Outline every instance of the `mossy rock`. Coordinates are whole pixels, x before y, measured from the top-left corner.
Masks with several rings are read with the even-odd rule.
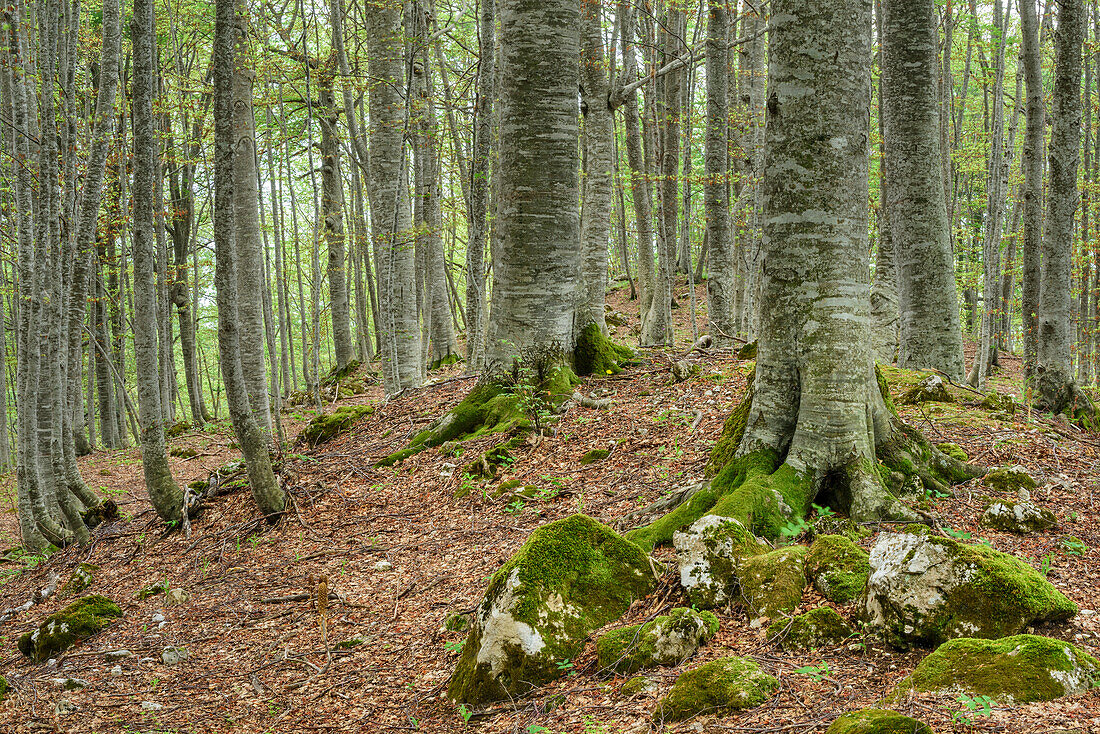
[[[2,702],[6,697],[10,689],[10,687],[5,677],[0,674],[0,702]]]
[[[455,701],[473,705],[513,698],[563,675],[566,663],[581,654],[586,638],[595,630],[622,616],[634,601],[655,589],[657,577],[646,553],[594,519],[578,514],[545,525],[535,530],[518,552],[491,577],[485,596],[476,613],[461,656],[449,683],[448,694]]]
[[[994,391],[986,395],[979,403],[979,407],[1006,417],[1011,417],[1015,415],[1017,408],[1017,404],[1011,395],[1001,393]]]
[[[525,445],[526,439],[523,434],[519,434],[494,447],[487,450],[464,467],[463,474],[482,479],[495,479],[499,468],[512,463],[515,459],[511,452]]]
[[[837,718],[824,734],[934,734],[933,730],[925,723],[891,710],[870,708],[846,713]]]
[[[902,405],[913,405],[930,402],[953,403],[955,399],[948,390],[947,383],[940,375],[932,374],[924,378],[920,383],[903,393],[897,402]]]
[[[1039,533],[1057,525],[1057,518],[1051,510],[1039,507],[1030,502],[1023,501],[1019,502],[1011,500],[999,500],[989,504],[982,515],[981,526],[1018,534]]]
[[[935,646],[953,638],[968,637],[992,639],[1017,634],[1031,624],[1068,619],[1077,613],[1078,607],[1034,569],[1019,559],[984,545],[967,545],[948,538],[919,536],[905,533],[882,533],[870,553],[871,572],[864,601],[864,618],[869,628],[882,634],[888,644],[901,649],[917,646]]]
[[[169,455],[176,458],[187,459],[198,456],[198,451],[191,447],[174,447],[169,450]]]
[[[644,676],[636,676],[623,683],[619,690],[620,694],[625,697],[630,698],[646,693],[649,693],[657,689],[656,684]]]
[[[870,571],[869,554],[847,538],[840,535],[820,535],[815,539],[805,557],[805,567],[807,576],[819,592],[828,600],[840,604],[846,604],[853,601],[863,593]]]
[[[829,514],[818,517],[809,528],[808,536],[811,541],[823,535],[840,535],[854,542],[870,537],[874,533],[870,528],[858,524],[849,518],[834,514]]]
[[[964,463],[970,460],[966,451],[956,443],[950,442],[936,444],[938,449],[945,454]]]
[[[891,700],[900,699],[910,691],[925,692],[961,692],[972,696],[983,695],[1003,704],[1018,704],[1036,701],[1049,701],[1069,695],[1085,692],[1097,686],[1100,672],[1100,661],[1072,644],[1061,640],[1028,634],[1024,634],[993,640],[962,638],[947,641],[920,662],[910,676],[902,680],[890,695]]]
[[[167,592],[170,587],[166,578],[145,586],[135,594],[135,598],[139,600],[144,600]]]
[[[674,544],[676,549],[681,583],[693,605],[700,608],[717,608],[737,600],[739,587],[738,573],[745,559],[768,551],[770,547],[750,532],[737,519],[712,515],[704,515],[686,530],[674,534]]]
[[[677,665],[692,656],[700,645],[712,638],[718,631],[719,624],[717,618],[709,612],[698,612],[685,608],[675,608],[667,615],[663,615],[643,624],[612,630],[602,635],[596,643],[600,669],[623,675],[658,666]]]
[[[337,385],[345,380],[357,371],[361,363],[357,360],[350,360],[347,365],[342,368],[334,367],[321,379],[321,385],[325,387],[329,387]]]
[[[443,627],[448,631],[455,632],[459,632],[467,630],[469,626],[469,615],[457,612],[451,612],[444,621]]]
[[[779,688],[778,680],[760,669],[756,662],[750,659],[737,657],[728,657],[712,661],[680,675],[667,695],[659,701],[653,717],[656,722],[674,722],[709,713],[725,714],[760,705],[769,699]]]
[[[61,590],[62,596],[74,595],[83,591],[91,584],[94,579],[94,575],[99,571],[100,566],[82,561],[72,573],[70,577]]]
[[[983,485],[990,490],[998,493],[1018,495],[1020,490],[1031,491],[1037,489],[1037,483],[1023,466],[1016,465],[1009,467],[1004,467],[988,472],[981,480]]]
[[[594,449],[583,454],[579,461],[581,465],[588,465],[602,461],[610,455],[610,451],[605,449]]]
[[[319,415],[312,419],[302,431],[298,440],[315,447],[320,444],[326,442],[350,429],[357,422],[374,412],[374,407],[366,405],[356,405],[354,406],[342,406],[332,413]]]
[[[809,650],[840,643],[852,636],[853,629],[836,610],[830,607],[821,607],[789,619],[781,619],[772,623],[768,630],[768,639],[775,642],[781,649],[789,651]]]
[[[77,642],[103,630],[115,619],[122,617],[122,612],[118,605],[109,599],[99,595],[91,595],[78,600],[46,618],[35,631],[23,634],[18,641],[18,648],[22,654],[38,662],[42,662],[67,649]]]
[[[187,421],[179,421],[165,429],[165,438],[176,438],[193,429],[193,425]]]
[[[805,563],[806,546],[791,546],[748,558],[742,563],[738,576],[743,599],[751,616],[755,618],[777,619],[780,615],[793,613],[800,603],[806,582]]]
[[[748,343],[739,348],[736,355],[738,359],[744,361],[755,360],[757,356],[757,341]]]

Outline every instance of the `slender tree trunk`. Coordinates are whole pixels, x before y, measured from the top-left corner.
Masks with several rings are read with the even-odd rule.
[[[486,297],[484,252],[489,235],[488,218],[490,162],[494,152],[492,128],[495,71],[496,73],[494,0],[480,0],[478,24],[479,46],[477,77],[477,93],[475,105],[469,205],[466,279],[467,371],[473,373],[480,371],[484,364]]]
[[[717,347],[730,346],[737,332],[733,311],[735,276],[730,227],[728,184],[728,89],[729,21],[727,3],[720,0],[709,0],[706,51],[707,112],[706,121],[704,204],[706,215],[706,238],[708,245],[709,278],[707,282],[710,331]]]
[[[1040,255],[1042,239],[1043,155],[1045,136],[1045,106],[1043,90],[1038,20],[1036,14],[1035,0],[1020,0],[1022,60],[1027,97],[1025,138],[1022,159],[1024,178],[1023,240],[1022,253],[1022,308],[1025,380],[1034,379],[1038,356],[1037,348],[1040,271]]]

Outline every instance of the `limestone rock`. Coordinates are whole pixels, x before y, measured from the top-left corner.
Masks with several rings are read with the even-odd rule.
[[[993,529],[1020,534],[1037,533],[1053,527],[1057,524],[1057,519],[1053,512],[1027,501],[1000,500],[992,503],[986,509],[981,519],[982,525]]]
[[[982,484],[988,489],[995,492],[1013,495],[1017,495],[1020,489],[1031,491],[1037,489],[1037,484],[1025,468],[1019,465],[1008,467],[1002,467],[989,472],[981,480]]]
[[[843,714],[827,729],[826,734],[934,734],[932,729],[924,723],[894,711],[882,709],[865,709]]]
[[[719,626],[717,618],[709,612],[698,612],[685,608],[675,608],[667,615],[662,615],[647,623],[608,631],[597,640],[598,659],[600,668],[624,675],[660,665],[677,665],[693,655],[698,647],[716,634]]]
[[[805,546],[791,546],[748,558],[743,562],[738,576],[743,599],[751,617],[755,619],[776,619],[782,615],[792,613],[799,605],[806,583],[804,560],[807,550]]]
[[[73,572],[61,591],[62,596],[68,596],[77,594],[85,590],[92,583],[95,573],[100,569],[97,565],[85,562],[81,562]]]
[[[777,679],[761,670],[755,661],[746,658],[728,657],[710,662],[680,675],[667,695],[659,701],[654,714],[655,721],[671,722],[680,721],[702,713],[727,713],[760,705],[773,695],[779,686]]]
[[[807,576],[817,590],[827,599],[839,604],[847,604],[862,595],[870,570],[869,557],[867,553],[849,539],[841,535],[821,535],[816,538],[810,547],[805,559],[805,567]]]
[[[831,607],[821,607],[790,619],[781,619],[774,622],[768,629],[768,639],[775,642],[781,649],[790,651],[814,649],[828,645],[839,644],[853,634],[853,628]]]
[[[447,693],[455,701],[475,705],[514,697],[563,675],[563,665],[581,654],[587,635],[621,616],[635,600],[655,589],[657,579],[647,555],[637,546],[619,536],[608,527],[584,515],[575,515],[537,528],[517,554],[495,573],[477,611]]]
[[[626,681],[620,688],[620,694],[625,697],[631,698],[638,695],[651,693],[657,691],[657,684],[643,676],[636,676]]]
[[[47,617],[35,631],[26,633],[19,638],[18,648],[22,654],[38,662],[42,662],[67,649],[76,642],[102,631],[115,619],[123,616],[119,606],[107,598],[99,595],[91,595],[75,601],[62,610]]]
[[[177,588],[171,588],[166,592],[165,599],[166,606],[182,606],[186,604],[190,601],[190,594],[183,589]]]
[[[899,400],[899,404],[910,405],[928,402],[955,402],[954,398],[947,389],[947,382],[939,375],[933,374],[926,377],[917,385],[905,392]]]
[[[693,605],[700,608],[714,608],[722,606],[738,598],[738,571],[745,558],[768,551],[768,546],[757,538],[737,519],[715,515],[704,515],[684,531],[677,532],[672,536],[678,559],[681,583]]]
[[[186,648],[174,647],[169,646],[162,649],[161,658],[163,664],[170,666],[175,665],[189,658],[190,654]]]
[[[1037,701],[1050,701],[1064,696],[1085,692],[1097,686],[1100,661],[1068,642],[1041,636],[1025,634],[994,640],[960,638],[946,642],[920,662],[911,675],[901,681],[889,698],[899,698],[910,690],[922,692],[962,692],[972,696],[985,695],[1002,704],[1016,704]]]
[[[881,633],[889,644],[902,649],[918,645],[934,646],[956,637],[996,638],[1016,634],[1030,624],[1047,621],[1068,619],[1077,613],[1077,607],[1035,570],[1017,558],[982,545],[968,545],[946,538],[884,532],[878,539],[870,554],[871,571],[864,599],[864,616],[869,628]]]

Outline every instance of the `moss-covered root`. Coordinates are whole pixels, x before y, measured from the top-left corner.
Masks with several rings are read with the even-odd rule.
[[[692,495],[688,501],[650,524],[627,533],[627,538],[648,550],[671,541],[673,535],[708,513],[737,519],[755,534],[772,539],[779,537],[781,531],[791,520],[805,516],[816,493],[818,482],[809,474],[800,472],[788,464],[781,464],[776,453],[764,450],[739,457],[728,464],[711,483]]]
[[[342,406],[332,413],[319,415],[312,419],[302,431],[298,440],[314,447],[331,439],[347,431],[360,420],[374,412],[374,407],[367,405],[354,405],[352,406]]]
[[[933,734],[933,731],[927,724],[894,711],[882,709],[865,709],[846,713],[836,719],[825,734]]]
[[[746,658],[728,657],[713,661],[680,675],[667,695],[657,704],[653,719],[659,722],[671,722],[680,721],[705,713],[727,713],[760,705],[769,699],[780,686],[777,679],[761,670],[755,661]]]
[[[38,662],[44,661],[67,649],[75,643],[105,629],[115,619],[123,616],[119,606],[105,597],[97,595],[90,595],[74,602],[58,612],[47,617],[36,630],[24,634],[19,638],[17,646],[22,654]]]
[[[601,332],[597,324],[593,322],[587,325],[578,336],[574,352],[574,369],[577,375],[602,375],[619,373],[626,364],[634,360],[635,355],[628,347],[614,343]]]
[[[1036,388],[1035,407],[1042,411],[1047,411],[1057,414],[1065,414],[1082,427],[1090,431],[1100,430],[1100,413],[1089,397],[1072,378],[1058,371],[1041,371],[1038,376]]]

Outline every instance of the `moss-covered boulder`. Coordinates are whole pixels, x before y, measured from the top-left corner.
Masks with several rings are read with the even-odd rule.
[[[1016,412],[1017,404],[1011,395],[1000,393],[996,391],[992,391],[983,398],[979,403],[979,407],[997,414],[1006,418],[1014,416]]]
[[[815,539],[805,557],[805,567],[807,576],[817,590],[827,599],[839,604],[847,604],[862,595],[870,571],[869,554],[843,535],[821,535]]]
[[[1000,500],[990,504],[983,513],[981,520],[983,526],[998,530],[1019,534],[1038,533],[1054,527],[1057,523],[1057,518],[1053,512],[1026,501]]]
[[[119,606],[107,598],[99,595],[91,595],[78,600],[46,618],[35,631],[23,634],[18,641],[18,648],[22,654],[40,663],[67,649],[74,644],[103,630],[115,619],[123,617]]]
[[[72,573],[70,577],[61,590],[62,596],[69,596],[77,594],[88,588],[94,579],[94,575],[99,571],[99,566],[86,562],[81,562]]]
[[[1018,495],[1020,490],[1033,491],[1038,485],[1025,468],[1018,465],[1007,467],[1002,467],[989,472],[981,480],[984,487],[993,492],[1014,495]]]
[[[853,629],[836,610],[830,607],[821,607],[789,619],[781,619],[774,622],[768,629],[768,639],[778,645],[781,649],[791,651],[808,650],[841,643],[853,634]]]
[[[619,691],[622,696],[630,698],[641,694],[653,692],[657,689],[656,683],[643,676],[636,676],[624,682]]]
[[[910,690],[921,692],[960,692],[975,696],[983,695],[1005,704],[1015,704],[1037,701],[1048,701],[1096,688],[1099,682],[1100,661],[1068,642],[1040,636],[1023,634],[996,640],[961,638],[948,641],[923,659],[909,676],[901,681],[889,697],[898,699]]]
[[[654,714],[654,720],[660,722],[672,722],[679,721],[701,714],[712,713],[723,714],[757,706],[768,700],[779,687],[778,680],[760,669],[756,662],[750,659],[737,657],[727,657],[710,662],[680,675],[667,695],[659,701]]]
[[[933,374],[926,377],[919,383],[903,393],[898,402],[903,405],[913,405],[926,402],[956,402],[948,390],[946,381],[939,375]]]
[[[937,448],[946,455],[965,463],[970,460],[969,456],[965,450],[956,443],[950,442],[937,443]]]
[[[563,675],[565,665],[581,653],[587,635],[621,616],[635,600],[655,589],[657,579],[647,554],[603,524],[579,514],[544,525],[534,531],[521,549],[491,577],[485,597],[476,613],[447,693],[455,701],[475,705],[515,697]]]
[[[686,530],[674,534],[673,539],[677,554],[681,583],[693,605],[702,608],[714,608],[723,606],[739,598],[738,572],[744,559],[769,551],[769,546],[755,536],[737,519],[714,515],[704,515]]]
[[[957,637],[996,638],[1016,634],[1032,623],[1068,619],[1077,613],[1077,607],[1034,569],[1019,559],[983,545],[967,545],[947,538],[885,532],[878,538],[870,554],[871,571],[864,599],[864,617],[869,628],[882,634],[888,643],[902,650],[916,645],[934,646]]]
[[[342,406],[332,413],[319,415],[312,419],[302,431],[299,440],[313,447],[326,442],[350,429],[358,421],[374,412],[374,407],[366,405],[355,405],[351,406]]]
[[[755,619],[765,618],[772,619],[792,613],[799,606],[806,583],[806,578],[804,561],[807,550],[805,546],[790,546],[747,558],[742,564],[738,575],[742,598],[751,617]]]
[[[596,643],[600,669],[623,675],[662,665],[677,665],[692,656],[700,645],[712,638],[718,631],[719,624],[717,618],[709,612],[699,612],[685,608],[675,608],[667,615],[662,615],[647,623],[613,630],[602,635]]]
[[[0,702],[2,702],[6,697],[9,690],[9,684],[4,676],[0,675]]]
[[[602,461],[610,455],[610,451],[606,449],[594,449],[587,452],[580,457],[579,461],[581,465],[588,465]]]
[[[825,734],[935,734],[927,724],[894,711],[883,709],[864,709],[846,713],[837,718],[827,730]]]

